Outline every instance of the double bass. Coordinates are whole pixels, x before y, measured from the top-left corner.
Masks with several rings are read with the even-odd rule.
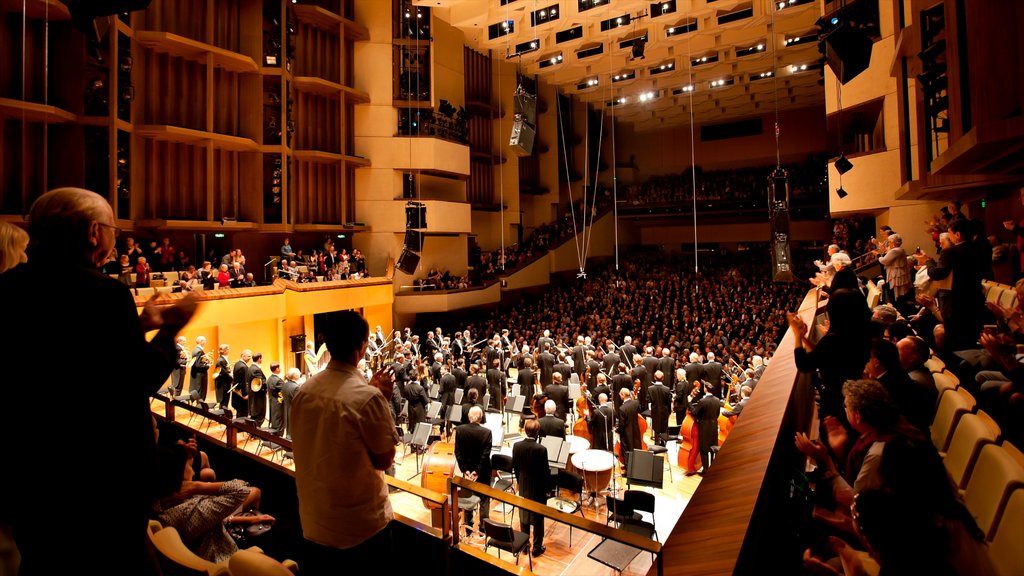
[[[574,423],[572,432],[574,436],[584,438],[593,445],[593,437],[590,432],[587,418],[589,417],[590,401],[587,389],[585,382],[581,384],[581,396],[575,400],[577,415],[576,422]]]
[[[680,428],[679,448],[677,454],[677,464],[686,474],[691,475],[697,472],[701,468],[698,429],[697,423],[692,414],[689,408],[689,398],[687,398],[686,414]]]
[[[638,414],[637,416],[640,433],[640,444],[639,449],[645,451],[649,449],[644,439],[648,430],[648,426],[644,417]],[[616,441],[615,448],[615,453],[621,463],[625,465],[625,461],[620,441]],[[638,378],[634,384],[633,390],[631,396],[632,399],[637,399],[640,391],[640,382]]]

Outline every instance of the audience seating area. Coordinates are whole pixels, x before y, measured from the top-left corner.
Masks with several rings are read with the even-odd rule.
[[[1004,440],[999,426],[987,413],[978,409],[974,397],[959,386],[955,376],[948,372],[939,360],[933,357],[927,365],[935,377],[940,394],[936,415],[931,428],[932,442],[939,451],[952,481],[957,485],[967,507],[984,533],[989,546],[989,553],[1000,576],[1019,575],[1024,564],[1024,548],[1020,544],[1020,535],[1024,533],[1024,455],[1019,448]],[[987,294],[1001,289],[993,287]]]
[[[240,550],[225,563],[215,564],[200,557],[194,553],[184,544],[178,531],[172,527],[164,527],[157,521],[151,519],[147,534],[158,560],[162,573],[167,576],[266,576],[294,574],[298,572],[298,565],[290,560],[279,562],[264,555],[262,550],[257,547]]]

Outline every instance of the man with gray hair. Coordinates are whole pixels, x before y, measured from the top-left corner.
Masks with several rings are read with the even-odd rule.
[[[490,458],[492,443],[492,435],[491,430],[480,424],[483,417],[483,410],[478,406],[473,405],[468,412],[468,421],[455,428],[455,442],[454,449],[456,460],[463,475],[466,479],[486,485],[490,484],[491,470]],[[483,533],[483,520],[489,518],[489,498],[481,495],[480,508],[481,512],[479,531]],[[465,525],[469,528],[473,523],[473,510],[467,510],[465,514]]]
[[[96,452],[73,442],[53,442],[50,435],[39,433],[39,414],[15,399],[13,384],[7,386],[7,401],[0,403],[0,419],[8,428],[10,446],[17,446],[19,466],[30,474],[0,473],[0,491],[5,520],[10,521],[21,558],[20,574],[69,574],[81,572],[83,566],[107,564],[114,542],[123,572],[137,574],[156,573],[146,551],[146,530],[156,478],[156,437],[148,400],[167,380],[178,359],[174,338],[196,311],[196,299],[189,295],[171,306],[157,307],[153,298],[144,305],[141,315],[127,286],[101,273],[98,268],[112,259],[119,230],[112,208],[101,195],[79,188],[57,188],[38,197],[30,208],[28,262],[0,275],[0,297],[5,303],[0,349],[4,366],[25,365],[44,368],[33,373],[40,390],[71,395],[80,390],[109,390],[91,411],[117,431],[117,451],[131,456],[118,469],[116,483],[104,474],[78,473],[74,479],[75,491],[88,497],[75,499],[75,514],[87,519],[102,519],[103,530],[86,529],[61,542],[56,554],[52,518],[67,517],[67,501],[54,495],[47,479],[67,477],[69,471],[86,471],[96,467]],[[81,422],[83,408],[80,402],[46,402],[46,418],[56,422]],[[117,370],[83,370],[70,380],[62,367],[93,366],[107,357],[116,350]],[[53,365],[52,349],[62,350],[60,367]],[[49,346],[24,346],[25,342],[49,342]],[[60,272],[60,282],[53,282],[55,270]]]

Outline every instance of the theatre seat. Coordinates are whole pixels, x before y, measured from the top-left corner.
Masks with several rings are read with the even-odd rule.
[[[967,392],[957,388],[941,394],[936,412],[931,428],[931,437],[933,444],[940,453],[945,452],[948,448],[952,433],[963,414],[972,412],[976,405],[973,398]]]
[[[974,469],[963,494],[964,502],[982,530],[988,538],[994,537],[995,527],[999,522],[1011,494],[1016,489],[1024,487],[1024,468],[1005,447],[992,444],[983,446]]]
[[[1001,519],[997,525],[989,545],[989,554],[996,572],[1000,576],[1019,576],[1024,565],[1024,548],[1021,544],[1021,536],[1024,532],[1024,489],[1017,489],[1011,494]]]
[[[964,488],[969,480],[981,449],[987,444],[994,443],[997,436],[990,426],[983,418],[973,414],[964,414],[960,419],[950,442],[949,449],[943,460],[947,471],[957,488]]]

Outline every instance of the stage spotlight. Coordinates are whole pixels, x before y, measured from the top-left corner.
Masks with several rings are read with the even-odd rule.
[[[853,164],[846,158],[844,153],[841,153],[834,163],[834,165],[839,174],[842,175],[846,173],[853,168]]]
[[[843,199],[848,196],[848,194],[842,187],[838,187],[840,188],[837,188],[836,193],[839,199]]]

